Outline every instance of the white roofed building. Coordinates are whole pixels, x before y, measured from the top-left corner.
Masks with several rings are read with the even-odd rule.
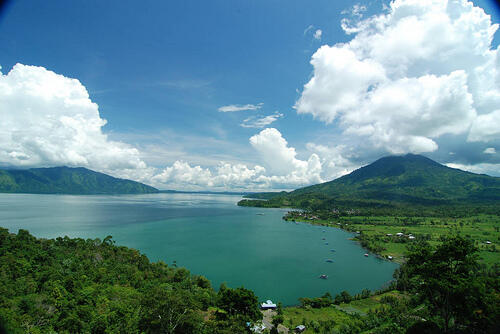
[[[261,304],[261,309],[265,310],[268,309],[276,309],[277,307],[277,305],[270,300],[265,301],[267,302]]]

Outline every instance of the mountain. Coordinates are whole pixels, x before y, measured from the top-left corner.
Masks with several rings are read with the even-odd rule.
[[[248,203],[244,201],[240,205],[309,207],[313,206],[326,207],[335,203],[340,204],[355,203],[359,205],[378,204],[387,204],[391,205],[404,204],[437,205],[453,203],[457,204],[462,201],[480,203],[500,201],[500,178],[472,173],[444,166],[426,157],[419,155],[408,154],[403,156],[390,156],[382,158],[349,174],[332,181],[298,189],[289,193],[277,193],[272,197],[268,192],[263,196],[247,196],[254,198],[266,198],[268,203]]]
[[[132,194],[155,193],[159,191],[156,188],[137,182],[129,180],[116,178],[111,176],[84,168],[56,167],[51,168],[35,168],[24,170],[0,170],[0,192],[5,193],[70,194]]]

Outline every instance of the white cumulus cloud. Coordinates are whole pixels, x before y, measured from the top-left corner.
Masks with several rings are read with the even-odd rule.
[[[78,80],[60,75],[41,67],[16,64],[8,74],[0,73],[0,163],[5,166],[56,166],[61,165],[84,166],[102,171],[123,171],[146,168],[146,164],[141,160],[139,152],[136,148],[121,142],[109,140],[102,130],[107,121],[100,117],[97,104],[92,102],[86,89]]]
[[[487,114],[479,115],[474,121],[470,130],[468,138],[469,141],[486,141],[486,142],[498,139],[500,138],[500,109]]]
[[[249,190],[270,189],[294,189],[299,187],[322,182],[323,164],[331,164],[334,159],[321,159],[315,152],[306,160],[298,160],[295,148],[290,147],[279,131],[273,128],[267,128],[250,138],[250,143],[260,154],[263,166],[257,165],[250,167],[244,164],[233,164],[225,162],[221,162],[214,168],[194,166],[182,161],[177,161],[171,166],[167,167],[152,178],[152,184],[162,188],[191,189],[245,189]],[[337,159],[339,167],[347,164]],[[335,176],[341,175],[343,172],[336,172]]]
[[[453,163],[449,163],[445,165],[451,168],[454,168],[479,174],[493,175],[498,174],[499,166],[499,164],[489,163],[482,163],[471,165],[467,164]]]
[[[496,154],[496,149],[492,147],[488,147],[490,148],[486,148],[483,152],[485,154]]]
[[[313,153],[307,160],[303,160],[297,159],[297,154],[295,148],[289,146],[288,143],[278,130],[274,128],[267,128],[250,138],[250,143],[260,154],[265,165],[272,174],[275,175],[275,182],[281,182],[279,177],[283,177],[283,183],[287,178],[291,184],[310,184],[323,182],[321,175],[322,168],[320,160],[317,154]]]
[[[359,167],[359,164],[351,162],[343,151],[346,149],[346,145],[328,146],[312,143],[307,143],[306,147],[310,151],[316,153],[320,158],[322,166],[322,177],[327,180],[332,180],[347,174],[351,172],[355,169]]]
[[[312,57],[311,62],[315,71],[295,105],[298,113],[309,114],[326,123],[336,122],[343,130],[345,135],[366,138],[375,146],[391,153],[420,152],[431,152],[438,149],[437,139],[445,135],[468,137],[468,141],[491,141],[500,139],[500,74],[499,49],[492,49],[491,44],[493,36],[498,27],[482,9],[465,0],[394,0],[386,13],[355,22],[344,21],[342,25],[346,33],[355,35],[350,42],[320,47]],[[354,16],[361,18],[361,11],[359,7]]]

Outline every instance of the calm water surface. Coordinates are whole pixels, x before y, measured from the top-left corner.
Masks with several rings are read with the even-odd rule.
[[[396,264],[381,260],[371,255],[367,257],[362,255],[366,252],[358,244],[350,240],[351,234],[338,229],[286,222],[281,219],[284,213],[283,209],[264,209],[239,207],[235,205],[241,197],[230,195],[180,194],[127,195],[117,196],[89,196],[0,194],[0,225],[15,233],[19,229],[26,229],[36,236],[50,238],[67,235],[71,237],[92,238],[102,238],[112,235],[117,244],[139,249],[153,261],[162,260],[169,265],[176,261],[179,266],[185,266],[193,273],[207,276],[216,289],[223,281],[232,287],[244,286],[255,291],[261,300],[269,299],[282,302],[286,305],[298,304],[298,297],[313,297],[322,295],[327,291],[333,295],[345,289],[352,294],[360,292],[363,288],[378,289],[391,280]],[[327,280],[318,279],[321,274],[329,275]],[[334,263],[325,262],[330,258]]]

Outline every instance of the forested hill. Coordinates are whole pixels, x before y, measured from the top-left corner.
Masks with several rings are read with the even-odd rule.
[[[110,235],[102,239],[59,238],[53,239],[38,239],[23,230],[14,235],[0,226],[0,333],[18,334],[27,333],[165,333],[221,334],[246,333],[246,321],[255,321],[261,318],[257,298],[252,291],[242,288],[232,289],[222,285],[217,294],[204,276],[191,275],[187,269],[167,265],[163,262],[151,263],[146,256],[133,249],[115,245]]]
[[[380,204],[395,205],[399,204],[438,205],[465,203],[493,203],[500,202],[500,178],[476,174],[444,166],[430,159],[420,155],[409,154],[402,156],[390,156],[382,158],[349,174],[332,181],[295,190],[289,193],[277,193],[273,196],[268,193],[263,196],[247,196],[255,198],[267,198],[267,202],[242,200],[239,205],[260,206],[286,206],[306,208],[326,208],[344,204],[354,206]]]
[[[69,194],[132,194],[155,193],[159,191],[156,188],[137,182],[129,180],[116,178],[111,176],[84,168],[56,167],[51,168],[35,168],[24,170],[0,170],[0,192],[6,193]]]

